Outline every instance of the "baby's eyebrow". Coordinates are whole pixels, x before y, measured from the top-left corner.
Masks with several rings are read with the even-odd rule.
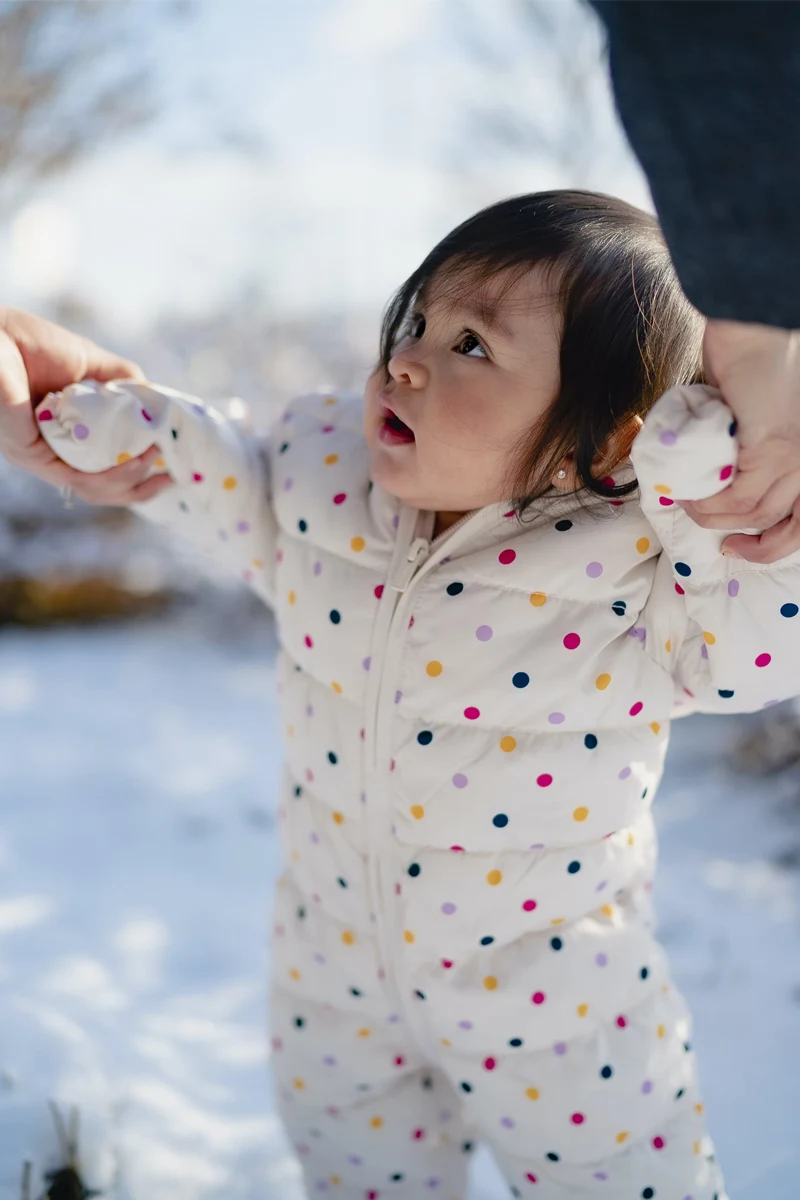
[[[500,314],[499,306],[484,305],[467,297],[456,302],[443,305],[443,309],[450,317],[454,316],[477,320],[489,331],[496,332],[508,340],[512,340],[513,334],[510,328],[503,320]],[[432,303],[423,290],[417,298],[417,306],[421,308],[429,306],[434,307],[438,306],[435,298]]]

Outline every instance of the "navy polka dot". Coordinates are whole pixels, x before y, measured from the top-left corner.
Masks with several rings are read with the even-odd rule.
[[[471,1084],[467,1082],[463,1081],[460,1084],[461,1090],[466,1093],[470,1093],[473,1089]]]
[[[684,1094],[684,1088],[680,1088],[676,1093],[675,1096],[675,1100],[679,1100]]]
[[[171,433],[174,440],[177,440],[179,435],[178,436],[178,431],[175,429],[171,429]]]
[[[503,828],[508,825],[508,815],[500,813],[493,816],[493,825],[499,828]]]
[[[523,1039],[517,1037],[509,1039],[508,1045],[514,1048],[520,1048],[523,1044]]]
[[[598,741],[596,735],[590,733],[584,736],[584,744],[586,748],[593,749],[597,747]]]
[[[649,975],[649,969],[645,966],[640,969],[640,976],[642,980],[646,980]]]
[[[294,1023],[297,1028],[303,1028],[305,1023],[304,1018],[300,1016],[294,1017]]]
[[[346,881],[343,877],[337,877],[337,881],[341,888],[347,888],[348,885]]]
[[[682,562],[675,563],[675,571],[683,577],[687,577],[692,574],[691,567],[687,564]]]
[[[551,938],[550,943],[551,948],[556,951],[560,951],[563,946],[563,942],[560,937],[554,936],[556,937]]]
[[[579,861],[574,860],[567,866],[568,873],[575,874],[580,871],[581,865]]]
[[[421,874],[421,869],[418,863],[412,863],[408,868],[408,875],[412,877],[417,877]]]
[[[466,1141],[461,1145],[462,1152],[467,1154],[472,1152],[474,1145],[471,1141]]]
[[[294,793],[295,797],[299,797],[302,793],[302,786],[297,784],[294,788]]]
[[[513,685],[517,688],[523,688],[529,685],[530,677],[526,672],[519,671],[513,675],[512,680]]]
[[[728,699],[734,697],[734,690],[724,689],[718,689],[718,695],[722,698]]]
[[[453,596],[460,594],[463,590],[463,583],[459,582],[453,582],[447,586],[446,590],[448,595]]]
[[[420,989],[415,989],[414,993],[417,998],[424,1001],[425,999],[425,995]]]
[[[189,506],[183,501],[179,501],[179,508],[184,512],[189,512]]]
[[[306,520],[300,519],[298,522],[298,528],[301,533],[306,533],[308,526]]]
[[[603,1079],[607,1079],[612,1077],[613,1073],[612,1067],[608,1065],[604,1065],[600,1071],[600,1075]]]
[[[555,526],[555,530],[562,532],[567,531],[573,527],[573,521],[566,519],[556,521]]]
[[[729,426],[728,432],[731,437],[735,436],[737,429],[737,422],[735,418]]]
[[[493,936],[488,935],[480,938],[480,944],[483,946],[487,946],[492,944],[495,940]]]
[[[790,618],[796,616],[799,610],[797,604],[793,603],[787,603],[781,606],[780,611],[781,615],[787,618]]]
[[[559,1155],[554,1152],[548,1152],[546,1155],[547,1159],[552,1162],[556,1162],[560,1161]]]
[[[655,1197],[655,1190],[651,1187],[645,1187],[642,1191],[641,1196],[643,1200],[653,1200],[653,1197]]]
[[[330,611],[329,616],[330,621],[334,624],[339,624],[341,620],[341,615],[338,610],[334,609]]]
[[[279,453],[283,454],[289,448],[289,444],[288,442],[284,442],[280,447]]]
[[[612,611],[619,616],[624,616],[626,612],[626,601],[617,600],[612,605]]]
[[[357,998],[361,998],[362,994],[361,990],[355,987],[351,987],[349,990],[351,995]]]
[[[390,1176],[390,1182],[398,1182],[402,1181],[404,1177],[402,1173],[395,1173]]]
[[[298,919],[303,920],[306,916],[306,911],[305,907],[301,906],[297,909]]]
[[[420,745],[429,745],[433,739],[433,733],[428,730],[423,730],[418,733],[417,740]]]
[[[337,764],[338,760],[337,756],[333,751],[329,751],[327,756],[330,763],[333,765]]]

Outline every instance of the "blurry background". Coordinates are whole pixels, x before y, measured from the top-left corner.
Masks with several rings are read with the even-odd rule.
[[[560,186],[591,186],[651,208],[647,186],[615,120],[600,27],[578,0],[180,0],[5,0],[0,6],[0,301],[46,315],[139,362],[150,378],[216,400],[242,395],[264,429],[294,392],[361,385],[374,355],[381,308],[441,235],[478,208],[510,194]],[[117,510],[64,509],[56,492],[0,462],[0,1193],[15,1197],[23,1157],[45,1168],[53,1147],[46,1097],[82,1107],[87,1181],[130,1200],[300,1197],[297,1170],[274,1118],[264,1065],[268,908],[276,857],[272,828],[278,751],[272,690],[273,635],[270,615],[203,561]],[[660,802],[663,845],[660,902],[662,934],[695,1010],[713,1131],[736,1198],[793,1197],[800,1163],[793,1126],[800,1085],[786,1064],[800,1045],[796,865],[800,860],[794,764],[800,753],[793,720],[773,709],[769,719],[680,722]],[[506,1194],[486,1157],[476,1169],[475,1200]]]

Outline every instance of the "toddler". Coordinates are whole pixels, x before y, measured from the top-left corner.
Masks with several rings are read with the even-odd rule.
[[[275,611],[281,644],[278,672],[287,751],[280,811],[287,863],[278,887],[270,1021],[282,1114],[302,1163],[309,1197],[328,1192],[342,1200],[464,1200],[469,1156],[478,1138],[489,1144],[514,1196],[543,1200],[725,1200],[724,1187],[704,1123],[686,1007],[653,932],[650,899],[656,849],[651,811],[675,711],[754,711],[800,691],[800,554],[768,567],[721,555],[722,534],[693,524],[678,502],[708,497],[725,487],[737,465],[736,425],[718,393],[701,382],[702,319],[681,293],[655,218],[612,197],[575,190],[516,197],[482,211],[444,238],[400,289],[384,316],[379,361],[362,398],[325,394],[293,401],[261,445],[196,398],[152,383],[86,381],[47,397],[37,411],[41,432],[62,459],[85,472],[100,472],[132,458],[165,476],[160,494],[134,507],[226,560]]]

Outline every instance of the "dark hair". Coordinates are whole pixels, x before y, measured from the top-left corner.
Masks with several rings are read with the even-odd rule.
[[[704,321],[682,292],[656,218],[616,197],[582,190],[554,190],[511,198],[481,210],[442,239],[391,299],[382,318],[379,367],[388,375],[389,361],[415,307],[435,283],[453,298],[468,290],[490,319],[506,292],[534,267],[544,268],[545,278],[554,283],[562,322],[559,389],[545,415],[534,425],[510,463],[508,492],[518,516],[551,486],[553,472],[568,454],[572,456],[579,486],[608,499],[628,494],[638,487],[635,480],[617,487],[593,475],[593,461],[617,430],[645,414],[662,393],[675,384],[702,381],[701,349]],[[489,298],[485,285],[504,273],[503,287]]]

